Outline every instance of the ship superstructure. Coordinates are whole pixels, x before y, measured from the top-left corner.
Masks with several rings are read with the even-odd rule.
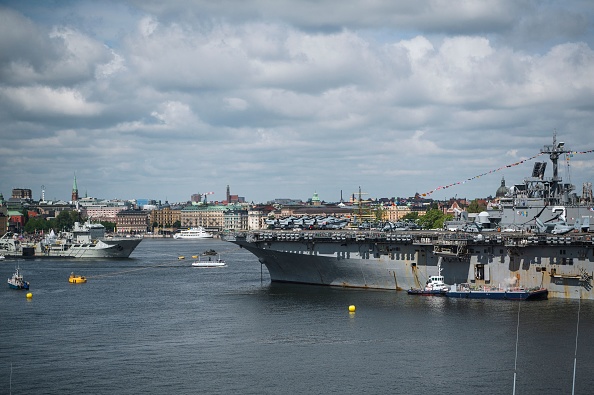
[[[580,199],[575,192],[575,186],[570,183],[564,183],[559,174],[559,158],[563,155],[570,155],[572,151],[567,148],[564,142],[557,142],[555,135],[552,145],[546,145],[540,150],[541,155],[548,155],[552,164],[552,177],[545,177],[547,162],[535,162],[531,177],[525,178],[523,182],[512,186],[507,195],[500,198],[499,203],[493,205],[487,210],[489,227],[511,230],[527,230],[538,231],[537,218],[544,223],[555,221],[563,221],[569,224],[574,224],[577,219],[583,222],[582,218],[586,216],[591,218],[594,213],[591,195],[589,199]],[[589,220],[590,226],[594,226],[594,222]]]

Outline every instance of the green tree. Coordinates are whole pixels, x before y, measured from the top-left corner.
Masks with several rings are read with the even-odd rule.
[[[401,219],[403,220],[412,221],[416,221],[419,217],[418,212],[413,212],[411,211],[403,216]]]
[[[486,210],[486,206],[479,203],[478,199],[474,199],[469,205],[467,209],[467,212],[470,213],[479,213]]]
[[[115,228],[116,224],[114,222],[106,221],[100,221],[100,223],[104,226],[106,231],[109,232],[113,232]]]
[[[73,227],[75,222],[80,222],[81,220],[80,213],[76,211],[63,211],[58,214],[56,221],[56,227],[58,231],[65,230],[71,230]]]
[[[50,229],[50,222],[43,218],[39,217],[30,217],[28,221],[26,223],[24,228],[25,232],[29,233],[30,234],[43,230],[44,232]]]
[[[445,215],[440,209],[435,208],[427,211],[425,215],[419,218],[418,223],[422,228],[427,229],[439,229],[443,228],[444,221],[452,219],[452,215]]]

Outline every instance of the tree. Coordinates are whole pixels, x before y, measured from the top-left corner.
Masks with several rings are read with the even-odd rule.
[[[416,221],[419,217],[418,212],[414,211],[416,212],[409,212],[402,217],[401,219],[404,220]]]
[[[479,213],[486,210],[486,206],[479,203],[478,199],[474,199],[469,205],[467,209],[467,212],[472,213]]]
[[[453,218],[453,215],[445,215],[441,210],[434,208],[435,209],[428,210],[425,215],[419,218],[418,223],[420,225],[425,229],[442,229],[445,221]]]
[[[44,231],[44,232],[50,229],[50,227],[51,223],[45,219],[41,217],[30,217],[28,221],[26,223],[24,228],[25,232],[29,233],[30,234],[40,231]]]
[[[101,223],[105,228],[106,232],[112,232],[115,230],[116,224],[116,223],[108,221],[100,221],[100,225]]]
[[[56,226],[58,231],[65,230],[71,230],[73,227],[75,222],[80,222],[81,220],[80,213],[77,211],[63,211],[58,214],[56,221]]]

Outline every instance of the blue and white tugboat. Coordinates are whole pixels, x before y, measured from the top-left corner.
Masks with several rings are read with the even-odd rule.
[[[25,281],[24,280],[19,267],[17,267],[15,272],[11,278],[8,278],[8,284],[10,288],[17,289],[23,289],[28,290],[29,288],[29,282]]]
[[[413,295],[439,295],[444,296],[450,288],[444,281],[444,276],[441,275],[441,262],[438,262],[438,275],[430,276],[426,283],[424,288],[420,289],[416,289],[412,288],[407,291],[408,294]]]

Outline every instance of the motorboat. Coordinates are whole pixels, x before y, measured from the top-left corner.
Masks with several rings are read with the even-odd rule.
[[[213,257],[204,258],[198,257],[198,260],[192,263],[193,268],[194,267],[202,267],[209,268],[220,267],[224,267],[226,266],[226,262],[222,259],[221,260],[220,255],[218,255],[216,259],[211,258]]]
[[[29,282],[25,281],[24,280],[19,267],[17,267],[15,272],[10,279],[9,277],[8,280],[8,284],[10,288],[15,289],[23,289],[28,290],[30,285]]]
[[[213,234],[208,232],[202,227],[193,227],[179,232],[174,234],[173,239],[200,239],[213,238]]]

